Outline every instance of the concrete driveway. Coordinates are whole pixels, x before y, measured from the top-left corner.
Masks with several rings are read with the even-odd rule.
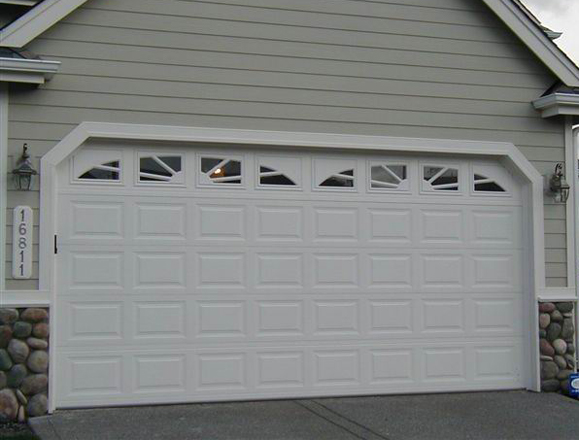
[[[579,438],[579,402],[554,394],[536,394],[523,391],[505,392],[317,399],[286,401],[205,404],[64,411],[60,411],[51,416],[32,419],[30,423],[34,431],[44,440],[110,440],[149,439],[178,440],[258,439],[373,440],[424,439],[432,440],[524,439],[559,440]]]

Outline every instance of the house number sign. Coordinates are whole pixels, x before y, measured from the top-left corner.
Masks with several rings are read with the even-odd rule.
[[[28,279],[32,277],[33,241],[33,212],[31,208],[27,206],[18,206],[14,208],[13,217],[13,244],[12,267],[12,275],[14,279]]]

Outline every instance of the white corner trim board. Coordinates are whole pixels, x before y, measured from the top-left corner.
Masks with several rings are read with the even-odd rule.
[[[88,0],[44,0],[18,19],[0,31],[0,46],[8,47],[21,48],[69,14]]]
[[[26,59],[4,58],[0,57],[0,82],[12,82],[38,84],[43,84],[52,78],[59,69],[61,63],[57,61],[38,60]]]
[[[8,84],[0,82],[0,182],[3,182],[0,185],[0,213],[4,214],[0,216],[0,293],[4,291],[5,285],[5,268],[6,238],[6,218],[7,196],[7,189],[5,183],[8,177],[7,172],[8,128],[8,109],[9,101]]]
[[[483,0],[486,5],[497,14],[497,15],[535,54],[562,82],[571,87],[579,87],[579,69],[551,40],[536,24],[532,22],[512,0]]]
[[[570,115],[575,116],[579,115],[579,95],[564,93],[555,93],[540,98],[534,101],[533,104],[536,110],[540,111],[543,118],[547,118],[560,115]]]

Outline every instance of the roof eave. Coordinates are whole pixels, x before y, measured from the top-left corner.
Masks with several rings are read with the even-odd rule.
[[[42,84],[51,79],[60,67],[60,62],[56,61],[39,60],[4,58],[0,58],[0,82],[28,83],[29,84]]]
[[[543,118],[548,118],[562,115],[579,116],[579,94],[555,93],[539,98],[532,103],[536,110],[540,111]]]

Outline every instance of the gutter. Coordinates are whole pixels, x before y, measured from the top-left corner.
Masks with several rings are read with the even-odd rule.
[[[543,118],[547,118],[560,115],[579,116],[579,94],[565,93],[553,93],[533,101],[533,105],[536,110],[540,111]]]
[[[0,82],[10,82],[36,84],[43,84],[52,78],[59,69],[61,63],[57,61],[52,61],[32,59],[0,57]]]

